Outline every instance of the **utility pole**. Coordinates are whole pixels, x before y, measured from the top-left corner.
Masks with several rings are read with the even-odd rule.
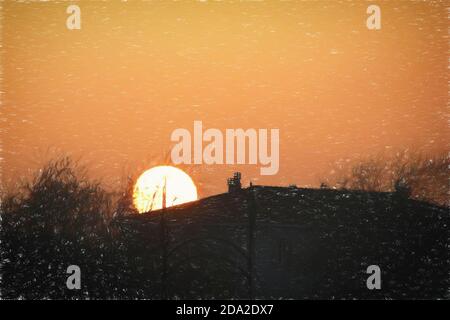
[[[168,260],[168,234],[167,230],[165,213],[166,209],[166,177],[164,177],[163,189],[162,200],[162,208],[160,216],[160,232],[161,252],[162,263],[161,286],[161,299],[167,299],[167,282]]]
[[[254,299],[254,271],[255,249],[255,235],[256,213],[256,201],[254,192],[255,192],[253,188],[250,188],[250,197],[248,213],[248,227],[247,250],[247,257],[248,289],[249,299],[252,300]]]

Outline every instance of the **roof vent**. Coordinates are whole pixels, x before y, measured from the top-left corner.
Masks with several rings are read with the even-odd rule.
[[[228,191],[229,193],[241,190],[241,173],[239,172],[235,172],[232,178],[228,178],[227,181],[228,187]]]

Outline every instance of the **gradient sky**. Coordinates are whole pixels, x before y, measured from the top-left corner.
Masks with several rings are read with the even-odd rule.
[[[232,166],[220,165],[183,167],[198,185],[200,197],[226,191],[226,178],[236,170],[242,171],[244,183],[280,185],[318,185],[321,177],[328,174],[337,161],[351,161],[363,156],[406,148],[431,153],[448,150],[448,14],[444,3],[393,1],[377,1],[382,11],[382,30],[372,32],[366,28],[366,8],[371,2],[228,1],[218,2],[178,1],[80,2],[82,30],[67,30],[66,23],[68,2],[24,3],[9,1],[3,3],[2,16],[2,147],[2,175],[5,183],[34,170],[51,157],[63,153],[81,158],[95,177],[102,178],[107,186],[116,187],[126,174],[136,174],[155,165],[167,163],[171,147],[170,134],[176,128],[192,128],[194,120],[202,120],[205,128],[280,128],[280,172],[274,176],[259,176],[259,166]]]

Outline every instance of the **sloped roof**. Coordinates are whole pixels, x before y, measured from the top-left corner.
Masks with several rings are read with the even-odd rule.
[[[314,189],[290,187],[254,186],[235,192],[215,195],[189,203],[167,208],[165,212],[166,217],[170,222],[189,223],[201,222],[206,223],[243,223],[247,221],[250,202],[255,199],[256,221],[277,224],[296,224],[307,225],[313,223],[327,223],[334,222],[340,224],[348,223],[352,224],[354,218],[367,222],[381,218],[371,217],[376,211],[378,215],[394,213],[404,218],[412,214],[416,215],[429,216],[435,213],[443,214],[448,216],[448,209],[427,203],[403,198],[399,194],[388,192],[372,192],[349,190],[321,189]],[[126,218],[145,222],[159,221],[161,210],[129,216]],[[402,212],[398,212],[399,199],[401,198]],[[335,220],[339,217],[339,222]]]

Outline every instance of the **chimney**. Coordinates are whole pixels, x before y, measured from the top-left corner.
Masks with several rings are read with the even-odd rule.
[[[228,192],[231,193],[237,191],[241,189],[241,173],[239,172],[235,172],[232,178],[228,178],[227,180],[228,188]]]

